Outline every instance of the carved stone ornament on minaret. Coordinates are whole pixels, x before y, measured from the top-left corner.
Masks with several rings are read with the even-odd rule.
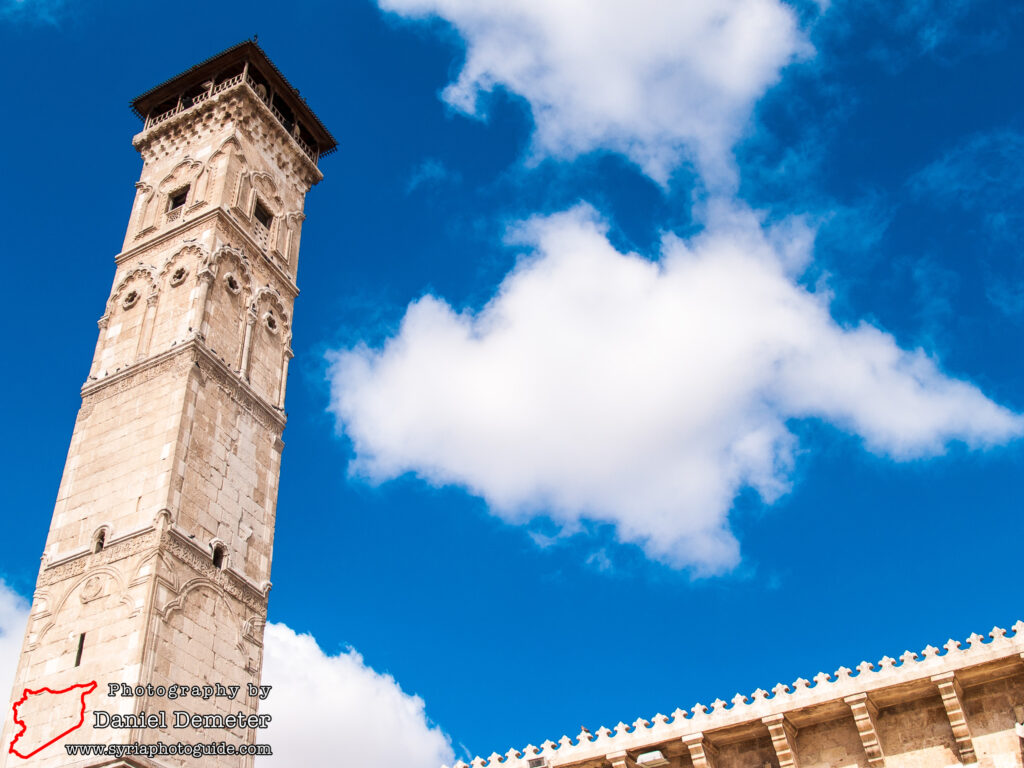
[[[245,41],[137,97],[132,106],[145,125],[132,142],[144,160],[122,250],[116,257],[112,287],[98,320],[99,338],[87,377],[45,548],[11,699],[24,726],[5,720],[0,766],[196,766],[195,756],[159,752],[157,745],[225,742],[227,754],[203,756],[202,766],[252,767],[254,756],[237,754],[259,744],[274,702],[249,693],[260,684],[285,412],[284,404],[305,193],[322,178],[317,161],[336,146],[333,137],[255,43]],[[106,745],[104,755],[70,758],[68,744]],[[214,695],[170,698],[175,685]],[[214,718],[181,725],[175,710]],[[153,756],[117,753],[117,748],[136,743]]]

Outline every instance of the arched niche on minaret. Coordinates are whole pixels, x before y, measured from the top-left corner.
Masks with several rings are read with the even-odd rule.
[[[284,205],[273,177],[267,173],[258,172],[251,174],[252,191],[245,210],[251,215],[250,224],[250,234],[263,252],[269,254],[273,253],[278,231],[282,223]]]
[[[245,334],[246,310],[252,295],[252,277],[248,266],[238,251],[224,246],[213,257],[207,271],[201,278],[209,282],[205,304],[205,311],[202,323],[202,331],[207,347],[233,371],[238,371],[242,363],[242,345]]]
[[[158,294],[158,285],[152,270],[145,267],[138,267],[123,277],[108,300],[106,311],[100,323],[99,353],[94,361],[93,377],[104,377],[135,363],[147,353]]]
[[[207,161],[197,183],[197,194],[203,194],[203,200],[218,206],[231,207],[235,202],[235,197],[241,176],[248,171],[248,163],[237,137],[231,136],[220,145]]]
[[[264,289],[257,293],[253,306],[253,325],[249,338],[249,352],[246,358],[247,367],[243,372],[256,392],[272,405],[280,407],[283,396],[282,371],[286,371],[291,337],[290,318],[284,303],[274,290]]]
[[[208,251],[205,246],[195,241],[191,241],[172,251],[161,264],[157,275],[160,295],[160,300],[149,350],[150,355],[156,354],[188,340],[193,329],[195,296],[199,269],[208,256]]]
[[[146,223],[149,217],[150,209],[155,206],[155,191],[153,186],[143,181],[139,181],[135,183],[136,195],[125,238],[124,249],[128,249],[135,239],[141,237],[146,227]]]
[[[147,217],[149,225],[161,226],[181,221],[185,213],[195,203],[196,181],[203,167],[201,163],[187,157],[161,180],[157,188],[155,203]]]

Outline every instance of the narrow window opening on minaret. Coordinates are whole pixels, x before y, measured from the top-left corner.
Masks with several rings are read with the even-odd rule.
[[[76,656],[75,663],[75,667],[80,666],[82,658],[83,652],[84,647],[85,633],[81,633],[79,637]]]
[[[174,210],[181,207],[185,204],[189,189],[189,185],[176,191],[169,196],[168,211]]]
[[[264,228],[269,229],[271,225],[273,218],[272,214],[258,201],[257,202],[254,211],[254,216],[256,219]]]
[[[214,547],[213,554],[213,565],[218,569],[223,569],[224,565],[225,547],[219,544]]]
[[[101,530],[96,534],[94,545],[93,552],[98,553],[104,548],[105,544],[105,530]]]

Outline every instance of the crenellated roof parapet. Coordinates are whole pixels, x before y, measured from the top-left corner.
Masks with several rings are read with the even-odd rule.
[[[699,703],[688,710],[677,709],[668,716],[660,714],[592,732],[583,729],[579,735],[510,750],[506,754],[475,758],[468,764],[459,760],[454,768],[560,768],[579,764],[598,765],[609,755],[653,750],[703,733],[711,737],[758,722],[765,724],[767,736],[773,723],[816,723],[842,716],[858,717],[865,701],[873,708],[892,706],[927,696],[941,696],[952,723],[961,688],[1024,671],[1024,621],[1017,621],[1008,632],[996,626],[987,636],[972,634],[964,643],[951,639],[940,648],[929,645],[919,653],[906,651],[897,658],[886,656],[876,663],[864,661],[852,668],[841,666],[832,674],[821,672],[809,679],[800,678],[789,684],[778,683],[770,691],[760,688],[748,695],[737,694],[728,701],[717,699],[709,705]]]

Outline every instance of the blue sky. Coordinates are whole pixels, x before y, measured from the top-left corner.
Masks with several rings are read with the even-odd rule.
[[[10,350],[0,577],[15,594],[30,597],[66,450],[141,162],[129,143],[139,126],[128,99],[252,33],[340,140],[306,206],[270,612],[279,643],[355,691],[387,691],[382,710],[423,763],[498,751],[716,699],[1015,622],[1021,501],[1024,293],[1024,114],[1017,95],[1024,55],[1022,10],[997,2],[805,2],[643,3],[485,4],[446,0],[316,3],[145,4],[0,0],[0,50],[7,118],[0,125]],[[15,635],[19,608],[2,593],[0,618]],[[366,728],[351,730],[367,752],[380,748]]]

